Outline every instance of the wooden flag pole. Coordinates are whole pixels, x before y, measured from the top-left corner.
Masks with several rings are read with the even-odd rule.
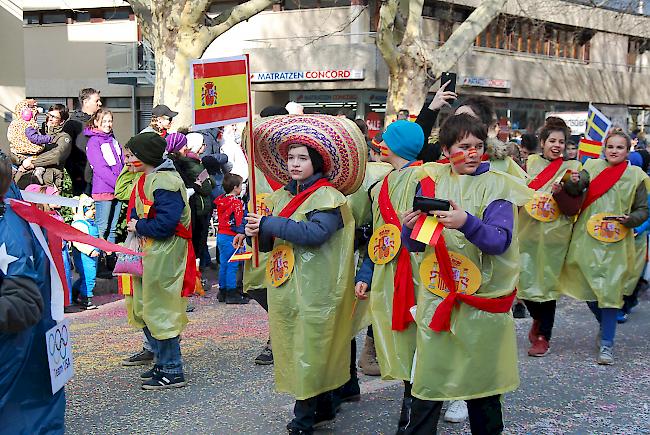
[[[249,185],[249,200],[252,205],[252,210],[257,214],[256,176],[255,169],[255,156],[254,158],[255,148],[253,131],[252,114],[253,109],[252,106],[251,90],[250,73],[250,61],[249,54],[245,54],[246,60],[247,81],[248,101],[248,125],[249,145],[248,149]],[[253,263],[256,268],[259,267],[259,244],[258,237],[252,237],[253,259]]]

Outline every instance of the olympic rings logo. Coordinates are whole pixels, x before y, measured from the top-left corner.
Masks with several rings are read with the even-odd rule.
[[[67,358],[67,347],[69,340],[69,335],[66,324],[60,328],[56,329],[56,331],[49,334],[48,339],[48,353],[52,356],[54,361],[56,365],[58,365]]]

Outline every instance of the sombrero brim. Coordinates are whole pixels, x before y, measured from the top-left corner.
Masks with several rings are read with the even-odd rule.
[[[363,135],[356,124],[346,118],[327,115],[282,115],[264,118],[254,121],[255,163],[267,177],[284,184],[291,181],[287,165],[288,147],[293,144],[301,144],[314,149],[324,158],[324,171],[333,185],[345,195],[353,193],[359,188],[364,178],[367,159],[367,146]]]

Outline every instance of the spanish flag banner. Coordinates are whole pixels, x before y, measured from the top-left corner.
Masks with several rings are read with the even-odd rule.
[[[133,284],[131,275],[122,274],[117,276],[118,286],[118,293],[125,296],[132,296],[132,288]]]
[[[248,56],[236,56],[225,58],[192,60],[190,67],[190,72],[192,79],[193,124],[195,130],[204,129],[242,122],[247,122],[249,118],[249,109],[250,105],[249,96],[250,80]]]
[[[233,262],[246,261],[251,259],[253,255],[253,251],[250,251],[246,252],[236,252],[232,255],[228,261],[229,262]]]
[[[421,214],[416,223],[411,234],[411,238],[422,243],[432,246],[436,244],[442,233],[443,225],[439,223],[436,217],[424,214]]]
[[[602,148],[602,143],[598,141],[584,138],[579,140],[578,153],[578,159],[582,162],[589,158],[599,158],[601,154]]]

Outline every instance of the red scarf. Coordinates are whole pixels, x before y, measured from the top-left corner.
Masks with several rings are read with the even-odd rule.
[[[175,235],[179,237],[187,240],[187,252],[186,261],[181,297],[188,297],[192,295],[196,287],[196,282],[198,274],[196,263],[196,257],[192,242],[192,236],[191,223],[187,228],[180,222],[178,222],[175,231]],[[136,188],[134,188],[129,203],[129,211],[135,203],[135,197],[136,189],[139,198],[144,205],[150,207],[148,212],[145,218],[154,218],[156,214],[153,204],[146,196],[144,190],[144,185],[147,174],[143,174],[137,182]]]
[[[127,253],[133,255],[141,255],[122,246],[116,245],[99,238],[95,238],[72,227],[59,220],[53,216],[39,209],[33,204],[17,200],[11,199],[10,202],[12,210],[19,216],[26,221],[40,226],[47,231],[46,236],[48,245],[55,265],[64,290],[64,305],[69,306],[69,294],[62,253],[62,240],[87,244],[98,248],[105,251],[120,252]]]
[[[313,185],[294,196],[285,206],[280,212],[277,216],[286,218],[290,218],[293,214],[311,195],[313,193],[321,187],[330,186],[328,187],[333,187],[329,180],[325,178],[319,178]]]
[[[493,313],[505,313],[509,311],[516,294],[516,290],[506,296],[499,298],[485,298],[477,296],[461,294],[457,292],[456,284],[453,278],[453,271],[449,254],[444,237],[441,235],[438,239],[435,246],[435,253],[439,266],[441,279],[449,290],[448,294],[438,306],[429,325],[431,329],[437,332],[450,331],[451,314],[457,302],[463,302],[477,309]],[[422,191],[423,195],[431,197],[435,197],[435,183],[430,177],[421,181]]]
[[[602,196],[620,180],[628,165],[628,161],[624,161],[618,164],[609,166],[606,168],[592,180],[587,191],[585,200],[582,206],[582,210],[586,210],[590,205]]]
[[[547,166],[532,180],[528,183],[528,187],[534,190],[538,190],[544,186],[549,181],[555,176],[563,162],[563,158],[559,158],[554,160]]]

